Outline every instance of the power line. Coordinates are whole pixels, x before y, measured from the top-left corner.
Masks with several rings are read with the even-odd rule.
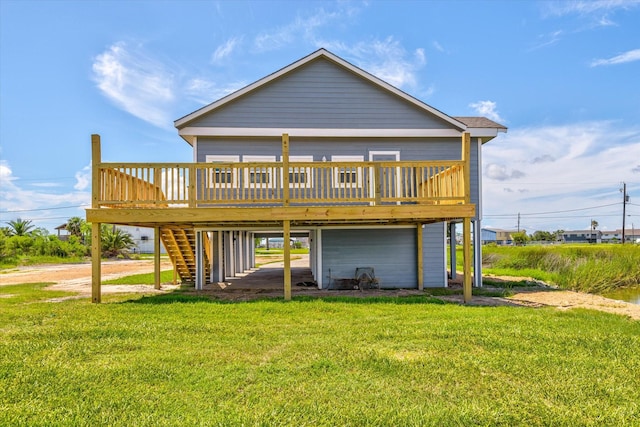
[[[88,204],[84,204],[82,205],[64,206],[60,207],[40,208],[36,209],[32,209],[14,210],[0,211],[0,214],[9,213],[31,212],[44,211],[52,210],[67,209],[88,206]]]
[[[521,213],[505,214],[483,215],[486,217],[510,217],[520,215],[524,216],[541,215],[572,212],[587,210],[600,208],[614,206],[621,204],[619,203],[615,203],[584,208],[573,209],[569,210],[553,211],[546,212],[528,213]]]

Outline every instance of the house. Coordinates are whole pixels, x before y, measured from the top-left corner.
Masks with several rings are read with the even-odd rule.
[[[67,222],[56,227],[54,228],[57,232],[57,236],[59,240],[64,241],[68,241],[69,239],[70,234],[68,231],[67,226]]]
[[[471,265],[473,256],[476,287],[481,285],[480,263],[481,195],[481,147],[507,128],[484,117],[452,117],[430,106],[322,48],[256,82],[175,121],[178,134],[191,146],[194,162],[182,164],[101,163],[99,135],[92,135],[93,165],[93,205],[87,212],[87,221],[93,223],[94,237],[99,235],[100,222],[156,228],[155,248],[162,240],[183,281],[193,282],[198,290],[211,282],[220,282],[254,266],[253,249],[257,233],[276,232],[283,237],[285,258],[284,295],[289,300],[291,291],[289,258],[291,233],[308,235],[310,246],[310,269],[319,288],[327,288],[334,277],[352,277],[357,267],[373,267],[382,287],[395,288],[447,287],[447,227],[455,234],[455,223],[463,224],[464,292],[466,302],[471,298]],[[93,301],[100,302],[100,260],[94,257]],[[451,245],[449,262],[455,267],[455,245]],[[471,226],[475,230],[472,255]]]
[[[123,225],[118,225],[117,228],[129,234],[134,242],[135,246],[132,250],[133,253],[146,254],[152,254],[154,251],[154,228]],[[166,253],[163,246],[160,247],[161,253],[162,254]]]
[[[482,228],[481,231],[481,240],[482,244],[496,243],[497,241],[497,231],[493,229],[486,228]]]
[[[519,230],[509,230],[493,228],[488,228],[484,230],[486,230],[495,233],[495,243],[502,245],[509,245],[513,244],[513,239],[512,234],[517,233]]]
[[[601,241],[604,243],[621,243],[623,234],[621,229],[615,229],[617,230],[601,231]],[[625,242],[640,243],[640,229],[636,229],[634,227],[631,229],[625,229],[624,238]]]
[[[602,232],[598,230],[571,230],[569,231],[563,231],[562,238],[565,243],[602,243]]]

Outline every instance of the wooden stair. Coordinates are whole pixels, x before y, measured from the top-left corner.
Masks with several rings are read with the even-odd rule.
[[[195,283],[196,279],[196,258],[195,231],[193,227],[170,226],[164,226],[160,228],[160,236],[165,248],[175,267],[183,283]],[[210,272],[209,251],[205,250],[204,255],[205,279],[206,283],[210,283]],[[203,245],[206,249],[209,246],[206,232],[203,236]]]

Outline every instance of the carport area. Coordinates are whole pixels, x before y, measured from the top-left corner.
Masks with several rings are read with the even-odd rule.
[[[262,265],[258,268],[254,268],[243,273],[237,273],[235,277],[229,277],[223,282],[214,283],[205,285],[202,292],[210,292],[218,294],[267,294],[264,296],[281,296],[283,292],[284,274],[284,262],[280,261]],[[312,272],[309,266],[309,255],[305,254],[296,259],[292,259],[291,264],[291,274],[292,292],[297,293],[301,291],[308,293],[319,290],[313,285],[314,281]],[[305,286],[296,286],[299,284],[305,284]]]

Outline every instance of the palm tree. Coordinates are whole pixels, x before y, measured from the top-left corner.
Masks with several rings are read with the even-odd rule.
[[[597,220],[591,220],[591,227],[592,231],[595,231],[599,224]]]
[[[66,224],[66,229],[70,235],[75,236],[79,239],[81,243],[84,243],[84,233],[86,221],[79,217],[73,217],[69,218]]]
[[[131,235],[123,230],[112,227],[110,227],[106,224],[102,226],[101,233],[101,247],[103,256],[110,257],[115,257],[119,255],[126,255],[135,245]]]
[[[35,226],[33,225],[31,220],[22,220],[20,217],[16,220],[8,221],[7,223],[9,226],[9,236],[27,236],[31,235],[33,230]]]

